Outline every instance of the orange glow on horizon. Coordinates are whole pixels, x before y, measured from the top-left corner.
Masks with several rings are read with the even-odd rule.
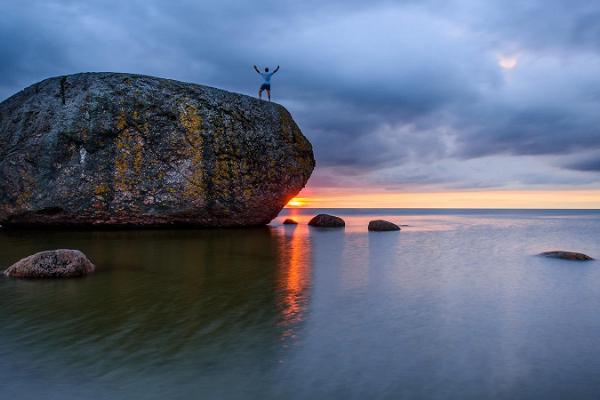
[[[287,204],[286,207],[295,207],[293,208],[299,207],[303,207],[307,205],[308,204],[308,200],[306,198],[300,197],[294,197],[296,198],[292,198]]]
[[[600,209],[600,189],[576,190],[490,190],[478,191],[474,190],[456,191],[407,192],[394,192],[379,188],[312,188],[306,197],[292,199],[287,206],[292,208],[309,206],[315,208],[513,208],[546,209]]]

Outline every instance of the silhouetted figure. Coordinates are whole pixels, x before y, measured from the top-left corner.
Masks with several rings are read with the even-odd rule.
[[[259,98],[262,99],[262,93],[265,89],[266,90],[269,102],[271,100],[270,89],[270,83],[272,75],[274,74],[278,71],[280,67],[278,65],[276,68],[273,72],[269,72],[269,68],[265,66],[264,72],[260,72],[260,71],[255,64],[254,66],[253,66],[256,72],[261,75],[264,81],[262,85],[260,87],[258,94]]]

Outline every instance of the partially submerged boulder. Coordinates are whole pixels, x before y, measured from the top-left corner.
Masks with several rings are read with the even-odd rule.
[[[47,79],[31,86],[0,103],[0,225],[11,226],[39,225],[52,226],[142,226],[189,225],[210,227],[263,225],[269,223],[289,200],[304,187],[315,165],[312,147],[284,107],[251,97],[205,86],[140,75],[113,73],[83,73]]]
[[[576,252],[564,251],[548,251],[538,254],[541,256],[552,258],[556,258],[561,259],[575,261],[589,261],[594,259],[586,254]]]
[[[371,231],[398,231],[402,229],[397,225],[391,222],[384,220],[373,220],[369,222],[368,226],[368,230]]]
[[[81,277],[93,272],[95,268],[94,264],[79,250],[61,249],[57,250],[43,251],[22,259],[8,268],[4,273],[7,277],[31,279],[52,278],[66,278]]]
[[[288,218],[283,221],[284,226],[285,225],[296,225],[299,223],[295,220],[290,218]]]
[[[307,225],[318,227],[332,227],[330,228],[339,227],[344,227],[345,223],[343,219],[336,216],[331,215],[327,214],[319,214],[311,219]]]

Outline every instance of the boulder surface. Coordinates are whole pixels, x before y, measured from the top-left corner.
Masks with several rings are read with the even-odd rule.
[[[402,229],[397,225],[391,222],[384,220],[373,220],[369,222],[368,226],[368,230],[371,231],[398,231]]]
[[[304,187],[315,165],[312,147],[284,107],[247,96],[199,85],[139,75],[111,73],[84,73],[47,79],[29,87],[0,103],[0,226],[44,225],[67,226],[142,226],[187,225],[212,227],[264,225],[271,221],[286,203]]]
[[[545,257],[562,259],[566,260],[579,261],[586,261],[593,260],[593,258],[585,254],[576,252],[564,251],[549,251],[547,252],[540,253],[540,255]]]
[[[76,250],[60,249],[40,252],[25,258],[10,266],[4,273],[9,277],[30,279],[51,278],[66,278],[81,277],[93,272],[95,268],[94,264],[80,251]]]
[[[345,223],[343,219],[338,217],[327,214],[319,214],[311,219],[307,225],[318,227],[344,227]]]
[[[299,223],[295,220],[290,218],[286,218],[283,222],[284,225],[296,225]]]

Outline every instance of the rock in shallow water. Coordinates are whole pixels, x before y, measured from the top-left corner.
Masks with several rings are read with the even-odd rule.
[[[82,252],[77,250],[60,249],[55,250],[40,252],[25,258],[12,265],[4,272],[6,276],[16,278],[34,279],[43,278],[66,278],[81,277],[93,272],[96,268],[87,257]]]
[[[288,218],[283,221],[283,224],[288,225],[297,225],[298,223],[298,222],[292,219]]]
[[[319,214],[311,219],[307,225],[318,227],[344,227],[345,223],[343,219],[339,218],[339,217],[326,214]]]
[[[547,252],[540,253],[540,255],[545,257],[562,259],[566,260],[579,261],[586,261],[593,260],[593,258],[585,254],[581,253],[566,251],[549,251]]]
[[[384,220],[374,220],[369,222],[368,226],[368,230],[371,231],[399,231],[400,227],[397,225],[391,222]]]
[[[32,225],[85,226],[89,225],[126,226],[192,225],[203,226],[246,226],[266,224],[272,220],[286,203],[304,187],[314,167],[312,147],[283,106],[246,96],[204,86],[145,76],[113,73],[83,73],[44,80],[18,93],[0,104],[0,225]]]

